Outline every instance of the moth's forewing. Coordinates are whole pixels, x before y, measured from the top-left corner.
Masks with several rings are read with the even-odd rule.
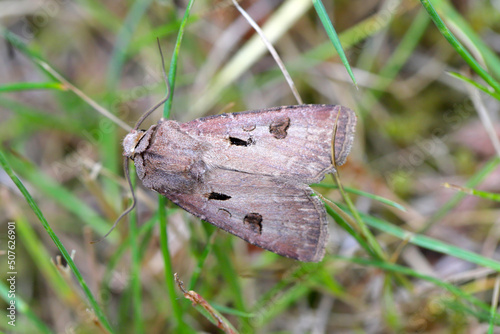
[[[314,262],[321,260],[324,254],[325,243],[328,237],[326,213],[320,200],[312,195],[312,191],[308,186],[295,182],[288,182],[274,177],[243,173],[229,170],[215,169],[196,193],[165,193],[164,195],[186,210],[206,221],[253,244],[281,255],[303,261]]]
[[[307,184],[318,182],[327,174],[335,171],[331,156],[335,125],[337,124],[335,134],[335,150],[336,164],[340,165],[344,163],[352,145],[356,120],[354,112],[347,107],[328,105],[303,105],[299,106],[289,106],[213,116],[197,119],[180,125],[181,129],[195,138],[210,142],[213,147],[213,159],[208,161],[215,166],[222,168],[236,170],[247,173],[270,175],[299,180]]]

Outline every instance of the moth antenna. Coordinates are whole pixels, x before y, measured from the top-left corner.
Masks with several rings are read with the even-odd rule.
[[[124,161],[124,170],[129,187],[130,190],[132,195],[132,202],[131,206],[127,209],[117,218],[108,232],[101,238],[95,241],[92,241],[91,244],[94,244],[100,242],[106,238],[115,228],[120,220],[125,216],[131,212],[134,208],[136,204],[136,199],[132,184],[129,173],[128,160],[129,159],[125,157],[123,163]]]
[[[165,83],[168,89],[168,96],[170,93],[170,88],[168,78],[166,71],[166,67],[165,65],[164,58],[161,47],[160,43],[159,38],[157,38],[157,42],[161,58],[162,66],[162,71]]]
[[[170,87],[167,76],[166,71],[165,63],[160,43],[159,38],[157,38],[157,41],[160,54],[161,57],[162,67],[163,76],[167,87],[167,93],[165,97],[147,111],[140,117],[133,129],[137,130],[144,120],[159,107],[162,105],[169,99],[170,95]]]

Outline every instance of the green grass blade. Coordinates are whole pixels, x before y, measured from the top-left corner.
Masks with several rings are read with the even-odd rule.
[[[230,256],[232,248],[232,242],[231,237],[226,237],[220,238],[213,245],[213,250],[217,260],[217,265],[227,285],[227,288],[231,293],[235,308],[239,311],[246,312],[246,305],[242,288],[239,280],[239,276],[231,260]],[[241,331],[244,332],[248,329],[248,318],[239,318],[241,326]]]
[[[46,334],[54,333],[41,319],[37,317],[26,302],[17,294],[16,295],[15,299],[9,298],[9,289],[2,280],[0,283],[0,294],[1,298],[5,301],[8,306],[10,301],[11,300],[15,300],[15,304],[16,310],[26,316],[38,331],[38,333],[48,333]],[[10,318],[4,319],[7,328],[7,322],[10,321]],[[17,313],[15,317],[18,317]]]
[[[406,212],[406,208],[400,204],[398,203],[383,197],[362,191],[358,189],[346,187],[343,187],[345,191],[350,193],[366,197],[395,208],[400,210],[404,212]],[[312,187],[318,187],[330,189],[336,189],[340,188],[336,185],[321,183],[317,184],[311,184]]]
[[[20,117],[4,120],[0,125],[0,141],[10,138],[16,134],[27,135],[39,130],[43,130],[48,129],[52,131],[67,131],[71,133],[81,133],[84,129],[81,123],[74,119],[58,114],[52,114],[45,110],[41,110],[30,107],[22,103],[0,96],[0,105]]]
[[[49,235],[61,253],[79,282],[89,302],[97,317],[104,327],[111,332],[113,331],[105,315],[98,304],[89,288],[85,282],[78,268],[60,240],[54,232],[42,213],[38,206],[21,181],[14,173],[7,161],[4,154],[0,150],[0,164],[7,174],[12,180],[21,192]]]
[[[468,84],[469,84],[478,89],[498,100],[500,100],[500,94],[495,91],[493,91],[487,87],[483,85],[478,83],[471,79],[459,73],[455,72],[449,72],[450,75],[458,79],[463,81]]]
[[[484,318],[489,318],[489,314],[490,310],[489,306],[479,300],[473,296],[466,293],[452,284],[443,281],[437,278],[422,274],[410,268],[389,262],[384,262],[371,259],[359,258],[349,258],[341,256],[334,256],[338,259],[343,260],[365,266],[370,266],[379,268],[384,270],[409,276],[428,281],[448,291],[456,296],[465,300],[481,310],[482,316]]]
[[[380,97],[385,90],[389,86],[411,56],[425,32],[430,22],[430,18],[424,10],[421,10],[415,18],[404,37],[386,63],[380,70],[380,76],[384,79],[390,79],[388,80],[379,80],[376,86],[378,92],[374,93],[376,97]],[[371,108],[371,105],[366,106]]]
[[[190,330],[185,324],[183,320],[182,308],[180,306],[176,293],[174,273],[172,265],[171,255],[169,251],[167,220],[166,210],[167,200],[164,196],[158,194],[158,212],[160,232],[160,246],[164,261],[165,283],[173,312],[177,330],[181,333],[188,333]]]
[[[51,256],[34,229],[24,217],[20,216],[15,218],[16,224],[19,234],[20,239],[36,266],[40,271],[47,282],[58,296],[66,302],[71,302],[75,296],[74,293],[67,283],[57,270],[52,261]]]
[[[152,0],[143,0],[141,1],[134,1],[124,21],[118,34],[114,48],[109,62],[108,62],[107,85],[108,90],[111,91],[115,90],[120,77],[121,71],[126,60],[128,47],[140,21],[144,14],[151,4]]]
[[[170,115],[174,93],[174,90],[177,72],[177,63],[181,44],[185,29],[187,25],[191,9],[194,3],[194,0],[190,0],[185,11],[178,33],[176,42],[175,47],[173,52],[169,69],[168,78],[170,89],[170,94],[169,98],[164,105],[163,117],[167,119],[171,116]]]
[[[499,193],[495,193],[478,190],[471,188],[458,186],[447,183],[443,185],[448,188],[458,189],[457,190],[466,194],[472,195],[491,200],[495,201],[500,202],[500,195]]]
[[[484,80],[498,93],[500,93],[500,83],[494,79],[491,75],[486,72],[465,48],[455,37],[447,27],[441,18],[438,14],[429,0],[420,0],[424,8],[425,8],[436,25],[439,31],[452,46],[455,50],[480,77]]]
[[[131,268],[130,266],[131,277],[130,284],[133,314],[134,333],[143,333],[145,328],[143,320],[142,309],[142,290],[140,277],[141,275],[141,251],[139,248],[139,230],[137,224],[137,211],[133,210],[129,215],[129,228],[131,255]],[[135,169],[133,166],[129,171],[130,180],[132,185],[135,185],[136,173]],[[128,159],[126,163],[129,163]]]
[[[335,48],[343,64],[351,78],[351,79],[356,87],[357,85],[354,75],[348,61],[343,49],[339,38],[327,13],[325,8],[321,0],[313,0],[313,4],[325,30],[331,42]]]
[[[91,227],[96,232],[100,235],[103,235],[107,233],[109,229],[109,222],[96,213],[94,209],[89,206],[76,197],[72,192],[63,187],[49,176],[23,161],[19,161],[16,159],[12,159],[11,162],[18,172],[41,191],[45,195],[55,200],[61,207],[65,208]],[[108,242],[116,242],[116,237],[112,234],[107,237]]]
[[[167,200],[163,195],[158,195],[158,208],[160,231],[160,245],[164,261],[165,278],[165,282],[167,289],[178,332],[183,333],[189,333],[193,331],[185,324],[183,318],[183,311],[176,296],[175,289],[175,280],[172,265],[171,255],[169,251],[168,242],[168,236],[166,210]],[[167,119],[170,117],[170,114],[174,91],[178,57],[183,36],[188,20],[191,9],[195,0],[190,0],[185,11],[183,19],[180,25],[174,50],[172,56],[169,69],[167,93],[169,92],[169,98],[164,105],[163,113],[163,117]]]
[[[208,242],[203,251],[198,257],[196,266],[192,272],[188,287],[188,290],[194,290],[202,271],[203,266],[208,256],[211,252],[213,247],[213,242],[215,238],[216,234],[216,228],[210,224],[204,224],[204,227],[209,227],[205,229],[208,235],[208,239],[207,237]]]
[[[0,25],[0,32],[6,40],[10,43],[29,58],[41,71],[51,79],[55,79],[52,74],[48,71],[41,65],[40,61],[44,61],[40,54],[27,46],[17,35],[11,32]]]
[[[6,84],[0,86],[0,92],[11,92],[15,91],[34,90],[42,90],[46,89],[59,90],[64,90],[66,89],[64,85],[58,82],[20,82],[16,83]]]
[[[376,258],[377,256],[376,252],[372,249],[367,241],[361,235],[361,234],[354,230],[352,226],[346,221],[345,217],[341,216],[341,213],[331,207],[332,203],[328,203],[327,201],[323,201],[327,212],[334,220],[334,221],[354,238],[355,238],[359,245],[372,257]],[[351,218],[348,216],[349,220]]]
[[[499,295],[500,283],[500,276],[497,274],[495,281],[490,309],[490,315],[488,332],[489,334],[493,334],[494,332],[495,323],[496,323],[500,320],[497,311]]]
[[[434,224],[442,218],[460,202],[467,195],[463,193],[457,193],[449,200],[434,214],[432,216],[425,225],[418,233],[423,233],[429,229]],[[477,172],[466,182],[465,187],[473,188],[479,184],[491,173],[500,165],[500,157],[495,157],[491,159]]]
[[[479,36],[475,29],[471,25],[453,6],[448,0],[435,0],[433,3],[438,12],[443,14],[441,15],[446,18],[446,22],[456,31],[459,31],[462,38],[466,40],[468,46],[474,49],[482,58],[485,62],[487,67],[495,74],[496,78],[500,78],[500,59],[497,53],[488,46],[483,39],[484,36]],[[495,15],[499,15],[497,11]]]
[[[475,264],[493,269],[500,272],[500,262],[469,251],[462,248],[445,243],[436,239],[404,230],[388,222],[374,217],[362,214],[363,218],[368,225],[372,227],[399,238],[403,240],[407,240],[409,243],[440,253],[450,255]]]

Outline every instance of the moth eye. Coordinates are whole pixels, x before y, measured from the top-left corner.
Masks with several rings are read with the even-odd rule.
[[[250,138],[247,140],[246,141],[235,137],[229,137],[229,140],[231,145],[240,146],[248,146],[254,144],[254,142],[253,138]]]
[[[219,200],[223,201],[228,200],[232,197],[231,196],[220,193],[212,192],[209,194],[208,195],[208,199],[211,200]]]
[[[248,225],[253,232],[260,234],[262,234],[262,217],[263,216],[258,213],[250,213],[245,216],[243,220],[244,224]]]
[[[290,125],[290,119],[287,117],[283,117],[285,118],[280,118],[272,122],[269,127],[269,132],[277,139],[284,139],[287,135],[287,131]]]

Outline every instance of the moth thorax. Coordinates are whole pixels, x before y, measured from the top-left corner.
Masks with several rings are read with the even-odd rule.
[[[146,131],[139,130],[141,131],[133,130],[128,134],[127,134],[123,141],[123,148],[124,150],[123,155],[127,157],[132,158],[135,153],[135,149],[140,140],[143,136],[145,132]]]

